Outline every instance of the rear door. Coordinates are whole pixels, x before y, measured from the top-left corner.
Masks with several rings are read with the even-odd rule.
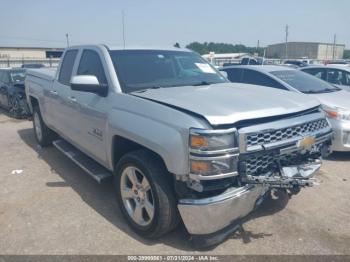
[[[71,124],[70,106],[71,102],[69,99],[71,95],[70,82],[76,59],[78,53],[78,49],[72,49],[65,52],[60,68],[58,75],[50,89],[45,90],[46,105],[47,115],[48,115],[47,122],[53,126],[59,133],[67,138],[72,139],[73,137],[73,133],[72,128],[75,128]]]
[[[75,101],[72,104],[72,110],[71,115],[75,117],[71,119],[71,125],[74,126],[74,141],[77,142],[79,147],[102,164],[107,164],[106,139],[107,117],[107,106],[112,102],[107,102],[109,97],[91,93],[71,90],[71,99]],[[76,75],[91,75],[96,76],[100,84],[108,84],[106,72],[107,72],[107,67],[105,62],[103,59],[104,57],[98,48],[84,49],[81,54],[79,63],[76,71]]]

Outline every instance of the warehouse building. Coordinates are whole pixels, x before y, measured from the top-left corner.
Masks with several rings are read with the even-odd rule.
[[[59,58],[62,54],[64,50],[64,48],[55,48],[33,47],[0,47],[0,59],[38,59],[55,58]]]
[[[341,44],[326,43],[310,42],[290,42],[286,43],[281,43],[277,44],[269,45],[266,50],[266,55],[268,58],[291,59],[298,59],[303,58],[321,60],[325,60],[342,59],[344,53],[345,45]]]

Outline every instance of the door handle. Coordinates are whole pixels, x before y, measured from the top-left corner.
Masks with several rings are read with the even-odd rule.
[[[77,101],[78,100],[74,97],[68,97],[68,100],[73,103],[76,103]]]
[[[50,90],[50,94],[55,95],[55,96],[58,95],[58,92],[54,90]]]

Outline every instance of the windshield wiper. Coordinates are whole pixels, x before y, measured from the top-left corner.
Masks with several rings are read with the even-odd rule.
[[[201,81],[201,82],[193,84],[191,85],[194,86],[199,86],[210,85],[212,84],[206,81]]]
[[[137,93],[145,92],[150,89],[160,89],[164,87],[160,86],[152,86],[150,87],[145,88],[143,89],[137,90],[130,92],[132,93],[136,92]]]
[[[334,92],[339,91],[342,89],[334,88],[327,88],[321,91],[324,92]]]
[[[334,89],[326,88],[327,89],[319,90],[307,90],[302,93],[310,94],[314,94],[327,93],[339,91],[338,89]]]

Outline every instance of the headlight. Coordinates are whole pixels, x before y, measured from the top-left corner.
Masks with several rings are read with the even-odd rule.
[[[237,147],[237,142],[236,129],[225,130],[223,131],[208,130],[194,129],[190,129],[190,136],[189,143],[191,152],[198,153],[204,153],[212,151],[213,153],[217,153],[216,151],[231,151]]]
[[[323,111],[325,111],[328,117],[332,119],[346,120],[350,120],[350,111],[349,111],[346,109],[338,107],[322,106]]]
[[[222,130],[209,130],[191,129],[189,139],[190,154],[189,165],[191,178],[199,180],[205,180],[222,178],[237,175],[238,147],[237,133],[236,129]]]

